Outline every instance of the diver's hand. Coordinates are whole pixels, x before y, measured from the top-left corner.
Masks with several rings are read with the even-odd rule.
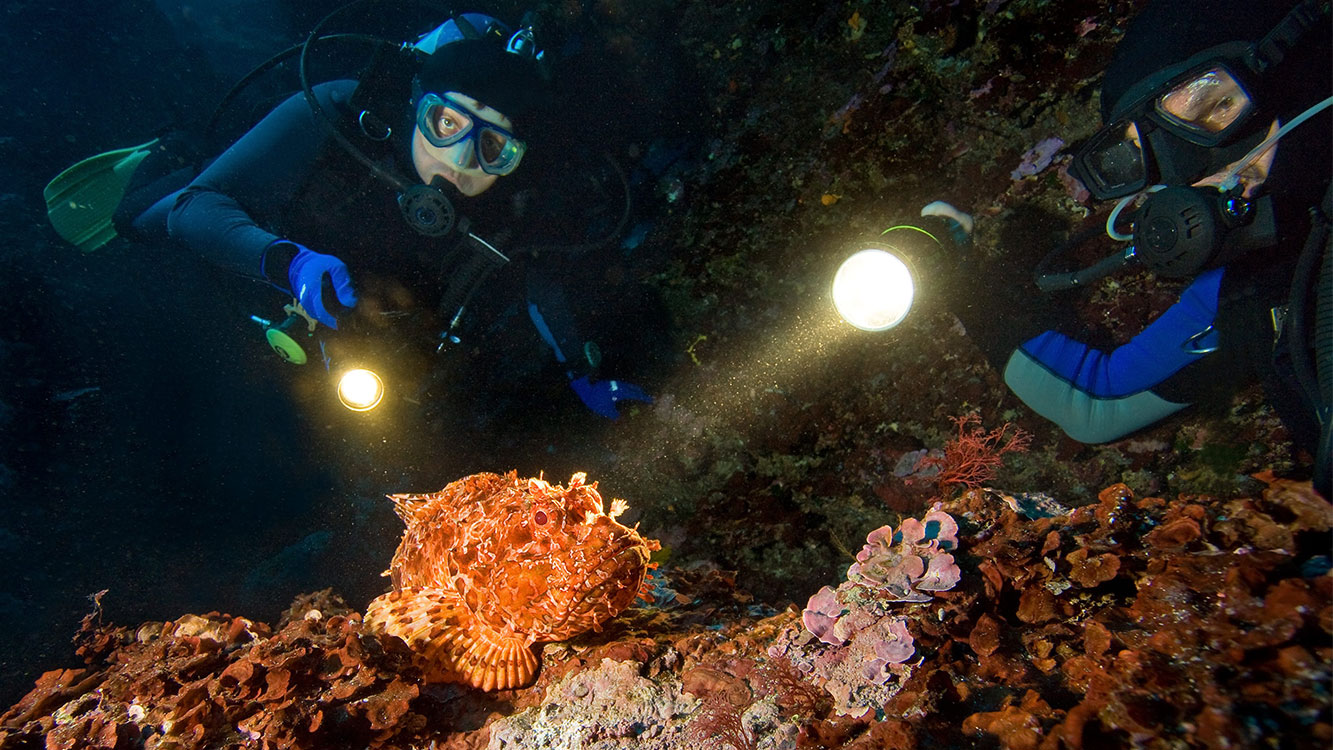
[[[336,330],[338,326],[335,317],[327,311],[324,299],[324,286],[330,285],[338,303],[345,307],[355,307],[358,301],[346,265],[337,257],[316,252],[293,242],[298,251],[288,267],[288,278],[293,294],[304,309],[316,320]]]
[[[935,201],[928,204],[921,209],[921,217],[936,216],[942,218],[949,227],[953,238],[957,245],[962,246],[969,242],[974,229],[974,220],[972,216],[943,201]]]
[[[628,399],[651,403],[654,399],[639,387],[622,381],[612,380],[601,380],[593,382],[586,376],[570,380],[571,386],[588,408],[596,414],[611,419],[617,419],[619,415],[615,406],[616,402]]]

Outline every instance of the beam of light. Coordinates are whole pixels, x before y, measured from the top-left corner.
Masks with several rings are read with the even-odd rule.
[[[743,450],[747,442],[787,423],[786,410],[795,412],[843,392],[847,377],[857,377],[846,359],[866,347],[894,347],[897,331],[875,344],[856,329],[884,331],[908,319],[916,298],[914,270],[904,257],[879,249],[874,242],[845,262],[833,284],[827,281],[801,302],[768,309],[748,326],[733,330],[726,339],[700,335],[698,357],[692,344],[689,353],[696,367],[682,373],[663,389],[652,408],[656,418],[638,423],[643,427],[625,441],[620,454],[637,457],[618,466],[614,473],[626,482],[654,482],[700,460],[717,460],[725,467],[714,451]],[[862,313],[843,296],[847,290],[860,291]],[[858,326],[847,325],[851,314]]]
[[[845,321],[855,327],[867,331],[882,331],[896,326],[906,318],[912,306],[915,295],[914,280],[910,269],[902,258],[883,249],[867,248],[852,255],[840,266],[833,280],[832,291],[834,306]]]
[[[756,325],[750,336],[726,342],[709,341],[699,362],[680,374],[652,407],[657,418],[640,422],[642,432],[623,433],[622,455],[637,457],[619,466],[616,473],[628,482],[647,481],[653,475],[647,467],[660,460],[690,460],[710,453],[718,444],[746,439],[771,421],[774,408],[800,408],[798,401],[812,397],[808,387],[815,383],[821,391],[837,381],[829,378],[829,371],[858,332],[840,320],[824,294],[803,309],[782,314],[785,325],[767,328]]]
[[[385,388],[382,379],[374,372],[364,369],[352,369],[343,374],[338,383],[337,396],[344,406],[353,411],[362,412],[375,408],[383,399]]]

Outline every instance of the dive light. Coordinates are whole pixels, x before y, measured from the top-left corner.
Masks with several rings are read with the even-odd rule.
[[[954,218],[948,213],[927,213],[923,209],[923,217],[918,223],[894,225],[884,230],[874,239],[863,243],[860,249],[845,260],[837,270],[832,285],[833,303],[840,316],[855,328],[868,331],[882,331],[895,327],[905,320],[918,301],[923,265],[932,268],[939,265],[943,245],[936,233],[943,231],[954,231],[938,217]],[[954,223],[971,220],[946,204],[941,204],[955,215],[963,216]]]
[[[378,374],[368,369],[358,368],[346,371],[339,380],[336,392],[341,403],[350,410],[358,412],[368,411],[379,405],[383,398],[385,390],[383,381]]]
[[[250,316],[251,320],[263,326],[266,342],[284,361],[297,365],[304,364],[310,360],[301,341],[314,339],[315,323],[296,303],[284,307],[287,317],[277,324],[258,316]],[[386,389],[383,379],[374,371],[361,367],[344,370],[338,377],[336,385],[336,394],[340,403],[351,411],[364,412],[372,410],[383,401]],[[332,371],[332,358],[328,355],[324,341],[320,340],[317,345],[326,370]]]
[[[832,295],[835,308],[843,319],[856,328],[867,331],[883,331],[898,325],[906,318],[912,307],[915,296],[915,280],[908,262],[901,256],[884,247],[872,246],[856,252],[844,261],[836,272],[832,285]]]

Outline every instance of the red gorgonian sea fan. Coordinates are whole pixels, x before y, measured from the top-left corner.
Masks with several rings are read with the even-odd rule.
[[[717,691],[704,700],[689,726],[689,735],[698,747],[710,750],[755,750],[757,746],[756,740],[744,726],[742,718],[745,707],[736,705],[725,695],[725,691]]]
[[[974,489],[991,480],[1002,463],[1002,456],[1008,453],[1027,451],[1032,435],[1008,422],[993,430],[985,430],[977,413],[950,418],[958,427],[958,436],[944,445],[944,456],[924,456],[917,463],[913,471],[919,472],[934,467],[939,467],[939,473],[934,477],[940,496],[946,495],[953,487],[960,485],[968,489]]]

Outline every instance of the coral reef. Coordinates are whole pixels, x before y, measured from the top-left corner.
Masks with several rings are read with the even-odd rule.
[[[131,627],[110,627],[90,613],[77,640],[87,666],[48,672],[24,699],[0,716],[0,747],[307,748],[338,746],[520,749],[709,747],[721,749],[964,746],[989,736],[1002,746],[1056,750],[1090,747],[1209,748],[1260,746],[1277,736],[1286,747],[1323,747],[1333,740],[1327,685],[1333,674],[1333,583],[1326,541],[1333,524],[1333,507],[1304,484],[1261,474],[1262,492],[1239,498],[1137,496],[1124,485],[1106,487],[1095,501],[1059,515],[1028,519],[994,490],[969,490],[916,523],[871,533],[859,570],[905,567],[912,550],[957,557],[958,583],[919,602],[880,598],[879,573],[839,584],[836,635],[816,638],[795,609],[756,619],[733,579],[714,570],[662,568],[659,572],[672,603],[631,607],[602,631],[546,648],[540,678],[532,687],[495,693],[425,683],[410,651],[369,635],[357,615],[327,591],[301,598],[276,627],[217,613]],[[833,610],[828,592],[819,593],[806,614]]]

